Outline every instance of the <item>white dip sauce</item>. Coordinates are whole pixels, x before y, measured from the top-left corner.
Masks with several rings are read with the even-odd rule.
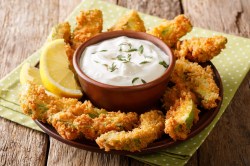
[[[111,85],[124,86],[128,86],[137,85],[149,82],[154,80],[162,76],[169,64],[169,56],[166,54],[159,48],[149,41],[130,38],[123,36],[103,41],[94,45],[88,46],[82,54],[80,61],[80,66],[84,73],[91,78],[99,82]]]

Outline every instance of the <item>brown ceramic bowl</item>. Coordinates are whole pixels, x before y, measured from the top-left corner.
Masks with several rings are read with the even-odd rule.
[[[100,108],[104,108],[110,111],[115,111],[120,110],[125,112],[129,112],[131,111],[140,113],[154,106],[159,100],[159,99],[163,94],[166,88],[170,75],[174,69],[175,61],[174,57],[170,49],[164,42],[157,38],[151,35],[142,32],[126,31],[115,31],[111,32],[105,32],[98,35],[90,39],[80,46],[75,52],[73,59],[73,65],[79,79],[79,81],[84,92],[93,104]],[[158,78],[153,81],[140,85],[130,86],[117,86],[105,84],[94,80],[89,77],[81,70],[79,62],[83,52],[86,47],[100,42],[106,40],[113,38],[119,37],[120,36],[126,36],[132,38],[146,40],[152,42],[168,55],[169,55],[169,66],[162,76]]]

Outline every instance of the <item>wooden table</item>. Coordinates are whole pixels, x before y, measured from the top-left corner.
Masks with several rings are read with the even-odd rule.
[[[0,25],[1,29],[0,34],[0,59],[1,63],[0,70],[0,79],[12,70],[32,53],[38,49],[43,44],[53,25],[63,20],[68,15],[81,0],[28,0],[24,1],[8,0],[0,0]],[[145,165],[135,160],[124,156],[100,154],[77,149],[59,142],[45,134],[22,126],[0,117],[0,165],[88,165]],[[139,11],[164,18],[171,19],[175,16],[182,13],[186,14],[191,20],[194,26],[200,27],[245,37],[250,37],[250,0],[180,0],[107,0],[113,3],[129,8],[135,9]],[[238,90],[234,98],[221,119],[205,141],[188,163],[188,165],[250,165],[250,114],[249,110],[250,106],[250,75],[249,73]]]

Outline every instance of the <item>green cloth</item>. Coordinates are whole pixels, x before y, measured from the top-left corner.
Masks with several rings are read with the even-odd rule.
[[[228,43],[225,50],[218,56],[211,60],[218,70],[221,76],[224,88],[224,99],[220,111],[212,123],[196,136],[177,145],[146,155],[129,155],[133,158],[152,165],[184,165],[196,151],[206,138],[222,115],[248,71],[250,67],[250,40],[248,39],[225,34],[194,27],[191,33],[185,36],[185,38],[196,37],[207,37],[217,35],[222,35],[228,37]],[[21,64],[6,76],[0,80],[0,116],[33,129],[41,131],[41,130],[34,122],[31,118],[22,113],[18,103],[18,96],[20,87],[19,80],[19,74],[22,64]],[[93,9],[102,9],[104,21],[104,30],[114,24],[118,18],[124,14],[128,9],[105,2],[97,0],[85,0],[74,10],[66,20],[69,21],[72,26],[75,25],[75,18],[79,13],[80,10]],[[146,27],[150,28],[159,24],[163,19],[140,13],[140,15],[144,21]],[[39,60],[40,50],[38,50],[23,62],[28,62],[35,66]]]

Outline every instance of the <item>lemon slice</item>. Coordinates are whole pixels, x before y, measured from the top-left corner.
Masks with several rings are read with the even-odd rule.
[[[29,63],[25,63],[22,67],[20,73],[20,83],[22,84],[26,84],[30,82],[31,82],[38,85],[42,85],[42,81],[40,75],[39,69],[30,65]]]
[[[70,97],[79,98],[83,95],[75,79],[74,74],[69,68],[69,62],[66,53],[65,48],[65,44],[63,39],[58,39],[53,41],[52,41],[45,45],[40,58],[40,73],[42,81],[42,82],[46,89],[55,94],[59,96],[66,97]]]

